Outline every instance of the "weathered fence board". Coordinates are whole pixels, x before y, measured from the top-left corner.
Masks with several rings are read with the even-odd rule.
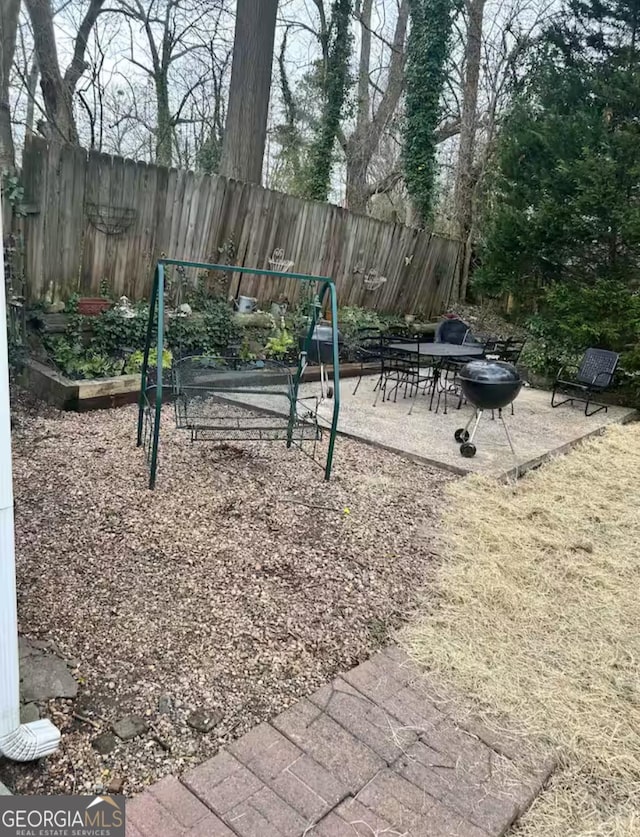
[[[115,294],[141,299],[149,295],[153,266],[160,255],[197,261],[223,261],[232,242],[236,264],[267,269],[273,249],[282,248],[297,272],[331,276],[336,282],[340,303],[405,313],[438,314],[447,306],[459,271],[460,243],[434,236],[428,232],[383,222],[331,205],[311,202],[236,181],[154,166],[75,148],[47,143],[43,138],[28,139],[23,159],[23,179],[28,215],[15,221],[24,233],[26,286],[30,299],[64,299],[73,293],[97,295],[104,278]],[[236,274],[231,278],[230,291],[258,297],[261,303],[286,297],[294,303],[301,284],[288,279],[274,280]],[[362,275],[371,270],[387,277],[387,282],[373,292],[365,288]]]

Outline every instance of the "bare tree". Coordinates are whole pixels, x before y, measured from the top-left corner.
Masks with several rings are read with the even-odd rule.
[[[20,6],[20,0],[0,0],[0,171],[13,171],[15,167],[15,154],[11,121],[11,111],[9,97],[11,71],[15,52]]]
[[[464,75],[462,97],[461,124],[454,196],[454,220],[457,234],[465,245],[466,256],[463,260],[459,290],[460,298],[465,299],[473,235],[474,154],[478,116],[477,106],[481,64],[483,23],[485,0],[466,0],[465,9],[467,18],[466,39],[464,54]]]
[[[348,208],[360,212],[365,212],[370,198],[374,195],[392,189],[401,177],[398,171],[389,172],[374,183],[370,183],[368,176],[373,157],[380,145],[381,139],[395,115],[404,89],[405,46],[409,11],[409,0],[400,1],[393,39],[389,45],[390,57],[383,90],[376,105],[372,107],[371,86],[372,34],[372,12],[373,0],[364,0],[356,13],[361,29],[356,125],[349,137],[343,137],[342,144],[346,160],[346,200]]]
[[[532,0],[467,0],[463,13],[465,26],[460,29],[460,50],[463,56],[460,89],[461,126],[454,182],[451,232],[460,237],[465,246],[456,295],[462,300],[466,297],[474,248],[481,219],[485,177],[495,151],[501,116],[511,99],[514,82],[523,70],[522,58],[539,31],[548,25],[557,7],[554,0],[541,4]]]
[[[404,83],[404,74],[409,8],[409,0],[397,0],[393,3],[370,0],[357,0],[354,6],[353,17],[358,43],[358,58],[355,79],[356,104],[353,115],[347,113],[338,134],[346,175],[346,205],[354,211],[363,212],[370,210],[370,200],[376,196],[394,194],[394,199],[404,206],[406,197],[402,192],[402,171],[399,140]],[[292,6],[295,14],[283,17],[284,32],[279,59],[281,90],[285,124],[278,127],[277,137],[282,147],[281,156],[285,157],[294,176],[307,147],[306,137],[319,117],[302,97],[309,92],[305,79],[315,79],[318,63],[326,67],[331,19],[324,0],[308,0],[304,6]],[[297,53],[302,35],[310,36],[311,44],[320,50],[320,60],[312,58],[304,69],[300,64],[296,69],[304,74],[295,86],[291,70],[285,71],[285,54],[289,34],[296,31]],[[443,109],[443,118],[435,136],[439,144],[459,132],[460,125],[459,107]],[[376,212],[383,205],[377,200]],[[396,14],[387,14],[395,6]]]
[[[201,90],[200,95],[194,102],[192,108],[194,130],[199,129],[199,133],[194,138],[194,148],[197,167],[207,174],[217,173],[220,167],[226,118],[225,82],[232,59],[232,48],[218,49],[211,45],[209,57],[209,65],[211,69],[211,79],[209,84]]]
[[[89,149],[102,151],[105,126],[105,94],[109,74],[105,72],[105,65],[107,58],[102,42],[100,27],[96,26],[94,32],[92,53],[87,60],[87,71],[83,83],[78,85],[77,96],[87,120],[89,127]]]
[[[105,0],[91,0],[76,34],[72,59],[63,75],[60,68],[53,23],[54,15],[50,0],[25,0],[33,30],[34,46],[41,78],[41,87],[45,109],[48,121],[48,129],[52,137],[74,144],[79,141],[73,106],[73,100],[78,82],[86,68],[85,55],[88,39],[103,6]]]
[[[261,183],[269,105],[278,0],[238,0],[237,6],[235,35],[228,108],[220,170],[223,175],[244,181]]]
[[[224,0],[120,0],[114,11],[119,11],[127,17],[131,26],[128,60],[152,80],[156,102],[156,123],[153,131],[155,138],[155,160],[159,165],[171,166],[178,126],[188,124],[193,117],[185,115],[190,109],[197,92],[202,89],[211,75],[211,67],[205,58],[210,55],[214,38],[217,34],[221,15],[227,6]],[[139,34],[145,39],[148,47],[146,54],[139,47]],[[139,31],[134,25],[139,23]]]
[[[102,150],[109,153],[138,160],[153,161],[155,157],[155,92],[147,86],[132,82],[126,73],[118,72],[110,84],[105,86],[103,101],[105,121]]]

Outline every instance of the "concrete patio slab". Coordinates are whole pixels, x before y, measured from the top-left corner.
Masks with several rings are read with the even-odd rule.
[[[442,399],[438,412],[429,409],[430,396],[422,394],[405,398],[399,391],[396,401],[379,399],[374,408],[376,375],[367,375],[354,395],[355,380],[341,381],[341,399],[338,429],[340,434],[390,451],[414,460],[460,474],[479,473],[501,478],[519,476],[550,458],[567,452],[578,443],[592,436],[602,434],[608,425],[628,422],[638,418],[638,412],[628,407],[612,406],[589,417],[584,415],[584,405],[563,405],[554,409],[550,406],[551,392],[524,387],[514,403],[514,416],[508,406],[503,413],[515,450],[515,459],[512,454],[503,427],[496,412],[493,421],[489,412],[484,414],[474,441],[477,451],[473,458],[464,458],[454,438],[455,429],[464,427],[474,412],[469,404],[457,409],[457,399],[451,396],[446,414]],[[266,395],[242,395],[225,396],[230,400],[273,413],[283,414],[283,399]],[[329,427],[333,408],[333,400],[326,400],[319,408],[320,423]],[[319,383],[306,383],[299,388],[299,398],[304,399],[319,395]]]
[[[475,440],[477,452],[474,458],[462,458],[459,445],[454,439],[455,430],[465,426],[474,409],[466,404],[459,411],[453,398],[445,415],[442,403],[438,412],[429,410],[429,396],[420,394],[414,398],[404,398],[399,394],[396,402],[380,400],[373,408],[375,376],[367,376],[354,396],[351,381],[342,383],[339,430],[342,434],[460,474],[479,473],[500,477],[519,474],[539,465],[548,458],[566,452],[582,440],[602,433],[607,426],[614,423],[625,423],[638,417],[636,411],[625,407],[613,406],[590,417],[585,417],[582,406],[566,404],[555,409],[550,407],[551,393],[541,390],[524,387],[514,404],[514,416],[508,407],[504,414],[517,456],[512,456],[501,422],[484,413]],[[324,403],[321,407],[322,416],[330,417],[331,406]],[[302,394],[313,391],[313,385],[305,385]]]

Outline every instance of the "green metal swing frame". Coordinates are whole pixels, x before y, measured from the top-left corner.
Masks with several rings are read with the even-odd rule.
[[[244,267],[163,258],[158,261],[154,273],[141,375],[137,431],[137,447],[143,446],[143,434],[146,420],[151,422],[150,447],[145,446],[149,471],[149,490],[155,488],[157,474],[161,416],[164,390],[163,379],[163,361],[165,314],[164,298],[166,267],[172,266],[191,269],[260,276],[278,279],[284,278],[322,285],[318,294],[319,306],[313,306],[304,346],[299,355],[297,368],[293,381],[293,395],[291,400],[287,433],[287,448],[292,447],[299,385],[306,366],[305,360],[313,343],[313,335],[327,296],[330,304],[332,330],[333,394],[334,406],[324,467],[324,478],[329,481],[331,474],[340,405],[339,353],[337,322],[338,318],[336,284],[328,277]],[[155,383],[149,386],[149,357],[153,341],[154,325],[156,329],[157,362]]]

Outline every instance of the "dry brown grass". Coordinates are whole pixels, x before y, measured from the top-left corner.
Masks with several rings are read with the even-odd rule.
[[[425,601],[423,617],[403,634],[407,647],[421,663],[445,675],[468,692],[486,714],[505,713],[523,723],[528,732],[545,738],[557,747],[561,765],[547,791],[541,796],[518,827],[518,837],[621,837],[640,833],[640,424],[610,429],[605,436],[531,474],[515,485],[504,486],[478,476],[452,484],[443,534],[446,560],[438,571],[438,598]]]

